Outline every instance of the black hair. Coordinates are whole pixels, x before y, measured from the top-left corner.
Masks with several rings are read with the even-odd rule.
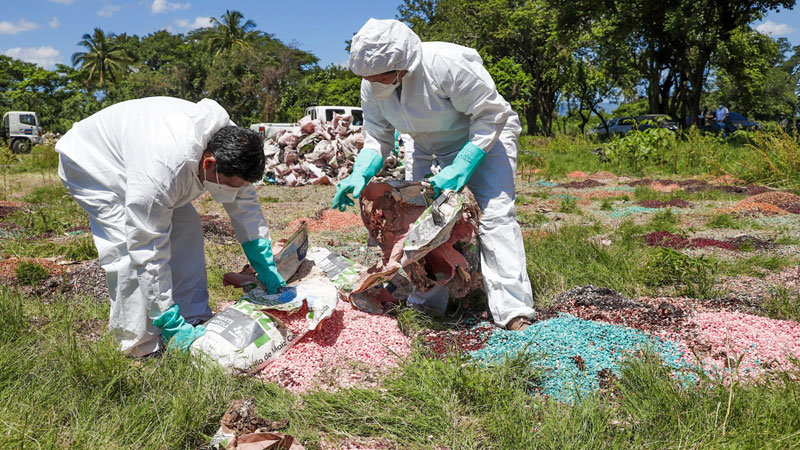
[[[259,134],[251,130],[234,126],[227,126],[220,130],[211,137],[206,150],[213,153],[217,162],[217,171],[229,177],[237,176],[248,182],[256,182],[262,179],[265,169],[265,159],[263,147],[263,141]]]

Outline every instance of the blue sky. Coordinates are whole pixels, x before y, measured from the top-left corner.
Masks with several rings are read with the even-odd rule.
[[[107,32],[135,34],[142,36],[163,29],[175,32],[183,32],[208,24],[208,17],[219,17],[228,9],[241,11],[246,19],[254,20],[259,30],[270,33],[285,43],[313,53],[320,59],[320,65],[325,66],[331,63],[344,64],[348,57],[344,43],[370,18],[394,18],[401,0],[357,0],[335,1],[307,0],[293,1],[277,0],[225,1],[199,0],[2,0],[0,11],[0,53],[51,68],[57,63],[69,64],[72,53],[83,50],[77,45],[84,33],[91,33],[96,26]]]
[[[319,58],[322,67],[331,63],[344,64],[347,60],[344,41],[350,38],[369,17],[394,18],[401,0],[348,0],[344,1],[318,0],[285,1],[279,0],[238,1],[183,0],[4,0],[0,17],[0,53],[52,68],[57,63],[69,63],[71,54],[82,49],[76,45],[84,33],[90,33],[95,26],[108,32],[144,35],[163,29],[175,32],[183,32],[208,24],[208,17],[220,17],[227,8],[241,11],[247,19],[253,19],[260,30],[270,33],[285,43],[313,53]],[[763,20],[753,23],[758,30],[776,37],[787,37],[795,45],[800,44],[800,12],[792,9],[769,13]]]

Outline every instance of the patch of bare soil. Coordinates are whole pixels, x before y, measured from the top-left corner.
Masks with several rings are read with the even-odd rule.
[[[213,239],[219,241],[230,241],[235,239],[235,232],[229,220],[214,214],[200,216],[202,222],[203,234],[205,238]]]
[[[107,300],[109,296],[105,271],[99,265],[97,260],[93,260],[77,264],[63,276],[61,284],[61,292],[66,294],[78,296],[88,296],[100,300]]]

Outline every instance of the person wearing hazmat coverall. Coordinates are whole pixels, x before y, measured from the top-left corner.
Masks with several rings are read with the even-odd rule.
[[[433,158],[444,168],[429,180],[438,196],[444,189],[460,191],[466,184],[474,195],[482,211],[479,229],[482,274],[491,312],[497,324],[513,330],[525,329],[535,315],[531,286],[526,269],[526,258],[515,210],[515,179],[518,137],[521,130],[518,116],[498,92],[478,53],[472,49],[445,42],[422,42],[412,30],[399,21],[370,19],[352,39],[349,63],[351,71],[362,77],[361,92],[365,139],[363,149],[358,155],[351,175],[338,184],[332,207],[342,209],[355,203],[348,195],[358,198],[365,185],[378,172],[392,148],[394,129],[413,137],[411,180],[421,181],[430,171]],[[415,292],[408,298],[409,303],[440,311],[446,306],[448,294],[445,288],[437,287],[425,295]]]
[[[263,142],[255,132],[234,126],[224,108],[207,98],[196,103],[165,96],[127,101],[113,105],[75,124],[55,146],[59,156],[59,176],[76,201],[89,215],[94,242],[99,254],[99,263],[106,272],[110,298],[110,331],[124,353],[135,357],[148,355],[169,345],[185,349],[206,330],[199,324],[210,317],[201,220],[191,203],[206,191],[225,208],[245,253],[267,290],[274,293],[285,283],[277,271],[271,249],[269,232],[252,183],[261,179],[264,171]]]

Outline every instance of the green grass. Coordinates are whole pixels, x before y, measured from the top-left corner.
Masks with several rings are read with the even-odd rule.
[[[713,229],[740,229],[744,227],[740,220],[731,214],[719,213],[711,217],[706,223],[706,227]]]
[[[81,261],[93,259],[97,257],[97,251],[91,236],[82,236],[69,238],[65,241],[56,242],[42,239],[39,240],[27,238],[7,238],[0,241],[0,255],[9,255],[17,257],[61,257],[67,260],[74,261]]]
[[[9,169],[9,173],[18,174],[16,173],[54,171],[58,166],[58,153],[56,153],[53,146],[34,145],[29,154],[21,155],[16,155],[16,161],[13,166]]]
[[[795,403],[800,393],[800,383],[787,377],[773,381],[729,388],[710,380],[695,388],[682,389],[657,360],[648,354],[626,361],[612,397],[597,393],[572,407],[533,394],[541,373],[531,369],[532,356],[523,355],[487,369],[458,355],[442,360],[425,358],[423,351],[416,351],[394,372],[380,382],[380,389],[344,388],[336,392],[311,391],[297,398],[272,384],[259,382],[249,377],[227,375],[222,370],[200,364],[176,352],[146,361],[127,358],[117,351],[104,330],[99,341],[89,341],[80,325],[90,321],[106,322],[107,304],[64,298],[51,302],[26,297],[0,286],[0,413],[3,420],[0,448],[101,448],[174,449],[202,447],[216,430],[221,416],[233,400],[253,397],[258,414],[271,420],[290,419],[286,433],[293,434],[310,450],[319,449],[321,440],[339,442],[347,436],[375,438],[405,449],[460,448],[514,449],[611,448],[787,448],[797,443],[800,415]]]
[[[763,278],[769,272],[773,272],[800,264],[800,260],[791,257],[771,254],[758,254],[750,257],[727,260],[716,260],[723,274],[732,276],[745,275]]]
[[[678,294],[680,295],[703,299],[711,298],[715,294],[714,287],[715,275],[718,269],[715,263],[703,256],[693,257],[669,248],[658,248],[655,254],[651,256],[646,266],[647,273],[646,280],[647,284],[655,287],[675,285],[679,287]]]
[[[535,227],[548,222],[547,216],[544,214],[536,211],[522,210],[518,210],[517,215],[517,221],[522,225],[528,226]]]
[[[31,236],[48,233],[60,234],[71,228],[78,227],[89,227],[88,215],[81,209],[68,192],[61,184],[47,184],[36,188],[23,197],[23,201],[31,204],[30,208],[13,213],[6,219],[25,229],[26,235]]]
[[[18,265],[15,271],[15,274],[20,284],[32,286],[47,279],[49,275],[46,269],[41,265],[33,262],[21,261]]]
[[[648,226],[651,230],[658,231],[677,231],[681,222],[680,217],[672,212],[673,211],[669,208],[656,212],[651,219]]]
[[[561,198],[558,209],[559,212],[567,214],[576,214],[580,215],[581,211],[577,204],[577,199],[573,198],[563,197],[565,198]]]
[[[602,232],[600,227],[576,226],[569,225],[561,228],[558,232],[547,234],[542,237],[530,236],[525,238],[525,245],[529,275],[537,301],[546,303],[550,297],[576,286],[591,284],[609,287],[628,295],[640,294],[645,291],[643,266],[652,250],[634,240],[620,240],[610,246],[602,246],[590,238]]]
[[[236,399],[254,397],[258,414],[272,420],[290,418],[289,433],[298,437],[308,450],[318,449],[322,440],[338,442],[348,436],[374,437],[402,449],[677,448],[797,448],[800,440],[799,378],[785,377],[756,384],[726,386],[709,379],[696,387],[682,388],[649,353],[627,361],[612,395],[591,395],[579,405],[568,406],[535,395],[535,386],[543,373],[531,369],[531,356],[521,356],[490,368],[472,364],[461,354],[443,360],[427,358],[425,350],[419,348],[374,389],[345,388],[335,392],[312,392],[296,397],[274,385],[200,365],[184,355],[172,353],[147,361],[133,360],[118,353],[107,330],[108,303],[69,297],[27,297],[6,286],[0,286],[0,448],[199,448],[208,442],[226,408]],[[545,306],[552,296],[573,287],[590,283],[615,289],[628,296],[654,293],[660,284],[691,285],[701,296],[709,264],[711,276],[747,274],[758,275],[799,264],[796,258],[767,254],[729,260],[710,258],[704,262],[645,246],[639,236],[657,229],[680,229],[680,216],[665,210],[641,226],[627,220],[616,231],[597,226],[566,225],[555,232],[525,235],[528,270],[539,306]],[[87,226],[86,216],[61,186],[55,183],[35,188],[24,197],[33,212],[16,214],[9,219],[26,228],[24,238],[0,239],[0,256],[61,256],[79,261],[94,256],[91,236],[70,237],[65,240],[28,239],[36,234],[61,233],[74,226]],[[545,174],[614,169],[589,153],[599,144],[580,138],[562,138],[537,144],[545,149],[540,156],[524,156],[542,167]],[[238,244],[205,243],[212,305],[238,298],[239,291],[221,285],[221,275],[246,263]],[[733,145],[694,136],[695,148],[678,146],[692,154],[679,156],[678,173],[711,172],[737,161]],[[312,240],[368,264],[365,229],[313,233]],[[332,187],[283,188],[268,186],[259,189],[264,202],[329,200]],[[763,304],[769,317],[800,320],[800,297],[780,290]],[[694,193],[664,193],[637,188],[635,199],[735,200],[743,196],[712,190]],[[443,325],[410,308],[397,309],[398,325],[409,335]],[[520,221],[538,224],[547,219],[543,214],[520,212]],[[550,195],[543,190],[517,197],[520,205]],[[18,162],[20,173],[41,171],[32,159]],[[101,335],[99,342],[88,339],[85,324],[95,324]],[[673,167],[645,167],[643,173],[668,174]],[[601,245],[594,237],[611,235],[613,244]],[[778,239],[782,245],[797,245],[795,237]],[[42,161],[53,156],[42,152]]]
[[[800,321],[800,295],[789,291],[788,289],[781,287],[769,298],[763,302],[763,306],[766,311],[768,316],[772,318],[786,320]]]

